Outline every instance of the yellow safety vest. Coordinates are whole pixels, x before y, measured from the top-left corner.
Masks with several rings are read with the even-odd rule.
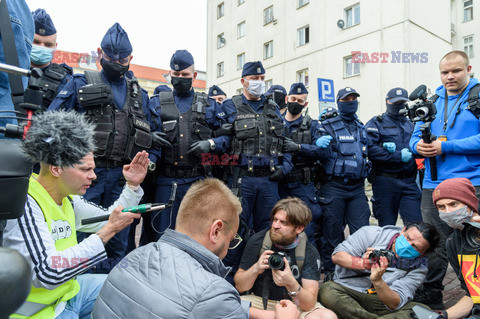
[[[33,197],[40,207],[43,213],[55,243],[56,251],[62,251],[78,244],[76,236],[75,217],[73,207],[68,197],[63,198],[62,207],[59,207],[42,185],[36,181],[36,176],[34,173],[30,180],[29,185],[28,194]],[[46,307],[29,318],[42,319],[49,319],[55,317],[55,307],[59,302],[66,301],[74,297],[78,292],[80,288],[78,283],[75,279],[71,279],[54,289],[50,290],[43,288],[36,288],[32,286],[31,290],[26,302],[45,305]],[[25,316],[14,314],[12,318],[26,318]],[[63,263],[64,262],[60,262],[60,267]]]

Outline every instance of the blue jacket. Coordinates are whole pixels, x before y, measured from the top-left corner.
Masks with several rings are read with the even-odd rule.
[[[447,136],[447,141],[442,141],[442,155],[436,156],[437,170],[437,181],[431,181],[430,164],[428,160],[425,161],[425,175],[423,184],[424,188],[434,189],[438,184],[447,179],[458,177],[468,178],[474,186],[480,186],[480,121],[470,111],[465,109],[468,105],[467,99],[471,87],[478,83],[478,79],[470,79],[470,82],[464,92],[460,96],[448,96],[448,115],[447,129],[443,131],[444,121],[445,88],[441,86],[436,89],[436,93],[438,97],[435,103],[437,110],[436,117],[431,126],[432,133],[437,137],[443,135]],[[416,147],[421,135],[419,125],[424,122],[418,122],[415,127],[410,143],[410,149],[417,155]],[[459,114],[456,109],[452,109],[458,97],[460,99],[454,108],[460,108]]]
[[[414,126],[405,116],[393,116],[385,112],[383,115],[374,117],[365,125],[368,141],[368,155],[376,172],[415,174],[416,170],[416,166],[415,159],[412,157],[409,162],[405,163],[401,161],[401,150],[405,148],[409,148],[409,142],[412,135]],[[384,142],[393,142],[396,146],[396,151],[392,154],[383,147]]]
[[[249,302],[241,301],[239,294],[235,288],[224,279],[230,269],[224,266],[221,259],[187,235],[168,229],[158,242],[138,248],[125,257],[111,272],[97,298],[92,314],[92,319],[133,318],[232,318],[244,319],[248,318]]]
[[[10,17],[16,47],[19,60],[19,67],[26,69],[30,69],[30,55],[32,47],[32,43],[34,36],[34,21],[30,9],[24,0],[7,0],[7,5]],[[15,110],[11,99],[11,89],[7,73],[3,72],[0,72],[0,110]],[[5,64],[5,58],[2,39],[0,34],[0,62]],[[16,123],[16,120],[10,119],[4,119],[0,118],[0,127],[3,127],[7,123]],[[22,77],[24,87],[26,87],[28,82],[28,77]],[[0,113],[0,116],[16,116],[12,113]],[[1,133],[0,136],[4,137]]]

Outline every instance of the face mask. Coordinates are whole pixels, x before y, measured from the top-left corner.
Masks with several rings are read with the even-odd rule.
[[[273,92],[273,97],[275,102],[279,107],[281,109],[285,107],[285,97],[286,97],[283,93]]]
[[[337,102],[338,109],[341,114],[347,115],[351,115],[355,114],[358,108],[358,102],[356,99],[355,101],[341,102],[342,101]]]
[[[52,61],[53,57],[53,53],[55,52],[55,49],[47,48],[42,46],[34,45],[32,47],[30,58],[32,63],[36,65],[43,65],[48,64]]]
[[[300,105],[299,103],[295,102],[288,102],[287,105],[287,109],[290,114],[294,116],[295,116],[301,113],[304,107],[304,105]]]
[[[405,104],[404,103],[400,104],[390,104],[386,103],[387,112],[390,114],[394,115],[398,115],[400,110],[404,109],[405,108]]]
[[[247,90],[251,95],[258,97],[261,95],[265,93],[265,82],[260,80],[246,80],[249,84],[249,88],[248,86]]]
[[[440,212],[439,215],[440,219],[450,226],[451,228],[458,229],[463,229],[464,227],[463,223],[470,221],[472,214],[467,210],[469,206],[465,206],[461,208],[451,212],[445,213]]]
[[[179,95],[187,95],[190,91],[192,86],[193,80],[193,78],[172,77],[171,77],[171,82],[174,89]]]
[[[101,61],[101,65],[104,72],[108,78],[112,80],[116,80],[120,78],[128,71],[129,67],[129,65],[124,66],[118,63],[112,62],[107,61],[102,58]]]
[[[404,236],[405,235],[401,235],[396,239],[395,244],[395,251],[397,255],[401,258],[408,259],[414,259],[420,256],[420,253],[416,250],[410,244]]]

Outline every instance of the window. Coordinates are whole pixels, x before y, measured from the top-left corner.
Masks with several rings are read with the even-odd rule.
[[[308,69],[302,69],[304,70],[297,71],[297,82],[302,82],[307,88],[309,85],[309,76]]]
[[[221,3],[217,6],[217,19],[218,19],[224,16],[224,4],[223,2]]]
[[[352,63],[352,58],[351,56],[349,57],[344,58],[344,77],[349,77],[353,76],[361,74],[360,73],[360,63]]]
[[[241,38],[241,37],[245,36],[246,30],[246,28],[245,21],[243,21],[237,25],[237,38]]]
[[[217,64],[217,77],[221,77],[224,76],[224,62],[221,62]]]
[[[265,82],[265,90],[268,91],[272,85],[273,84],[273,80],[271,79],[267,80]]]
[[[222,33],[217,36],[217,49],[222,47],[225,46],[226,42],[225,38],[224,37],[224,33]]]
[[[473,35],[465,37],[464,38],[464,51],[468,56],[470,58],[474,58],[473,38]]]
[[[298,3],[297,8],[300,8],[308,4],[309,4],[309,0],[298,0]]]
[[[238,0],[238,6],[244,3],[245,3],[246,0]]]
[[[267,59],[273,56],[273,41],[268,41],[270,42],[264,43],[264,59]]]
[[[351,27],[360,23],[360,6],[361,5],[357,4],[353,6],[345,9],[345,13],[346,27]]]
[[[243,89],[241,88],[236,90],[236,95],[241,95],[243,93]]]
[[[273,22],[274,18],[273,13],[273,6],[267,7],[269,8],[264,9],[264,25],[269,24],[267,23]]]
[[[245,53],[240,53],[242,54],[237,55],[237,70],[238,70],[242,69],[244,64],[245,64]]]
[[[297,30],[298,44],[298,46],[301,46],[306,44],[309,43],[309,26],[305,26]]]
[[[463,2],[464,12],[464,19],[463,21],[465,22],[473,20],[473,0],[466,0]]]

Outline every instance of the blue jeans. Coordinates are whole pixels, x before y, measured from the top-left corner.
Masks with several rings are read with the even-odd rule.
[[[77,280],[80,286],[80,289],[76,296],[69,300],[68,300],[64,311],[56,318],[61,319],[85,319],[90,318],[90,315],[93,309],[94,304],[107,276],[106,274],[84,274],[77,277]]]

